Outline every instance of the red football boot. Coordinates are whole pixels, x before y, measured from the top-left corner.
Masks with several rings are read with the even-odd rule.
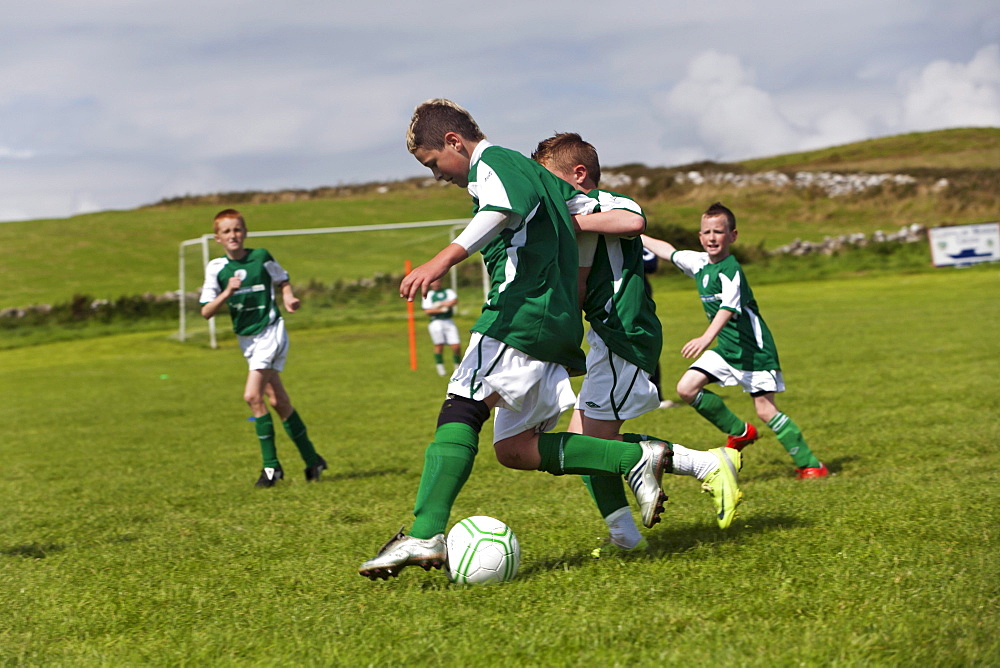
[[[806,468],[796,469],[796,479],[802,479],[821,478],[826,477],[830,474],[826,465],[821,463],[819,467]]]
[[[756,429],[751,423],[745,423],[745,429],[742,435],[728,435],[726,447],[735,449],[741,452],[744,447],[755,442],[759,437]]]

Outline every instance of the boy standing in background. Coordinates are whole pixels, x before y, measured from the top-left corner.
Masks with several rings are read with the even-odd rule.
[[[453,319],[454,308],[457,303],[457,294],[450,288],[443,288],[440,279],[431,283],[427,295],[423,297],[421,307],[430,318],[428,329],[433,345],[435,364],[439,376],[448,375],[443,360],[444,345],[448,345],[451,349],[453,362],[456,367],[461,363],[461,356],[459,331]]]

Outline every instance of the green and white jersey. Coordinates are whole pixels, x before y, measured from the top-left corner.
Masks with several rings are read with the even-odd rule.
[[[243,259],[235,260],[225,257],[213,259],[206,266],[206,275],[200,298],[202,304],[211,302],[224,290],[231,277],[236,276],[241,280],[241,286],[227,300],[234,331],[239,336],[251,336],[259,333],[280,318],[274,299],[274,285],[289,280],[288,274],[265,249],[247,249]]]
[[[439,308],[441,304],[457,299],[456,293],[450,288],[438,290],[429,290],[427,296],[422,299],[421,308],[425,310]],[[453,307],[449,307],[440,313],[430,314],[430,320],[437,320],[452,319],[454,310]]]
[[[626,238],[608,235],[579,234],[581,266],[590,266],[583,306],[586,319],[612,352],[649,373],[654,373],[662,349],[662,326],[655,312],[655,306],[644,279],[643,248],[640,237]],[[587,193],[587,198],[594,202],[593,212],[626,209],[644,216],[641,208],[634,200],[617,193],[596,189]]]
[[[514,151],[480,141],[471,158],[468,190],[473,199],[474,211],[498,211],[509,215],[509,225],[481,249],[491,280],[491,287],[481,315],[471,330],[501,341],[537,359],[563,365],[579,373],[585,369],[585,357],[581,347],[583,331],[577,296],[578,252],[573,224],[566,205],[577,193],[569,184],[556,177],[536,162]]]
[[[730,255],[720,262],[712,264],[707,253],[694,251],[675,251],[671,256],[672,262],[686,274],[696,280],[698,290],[707,318],[712,321],[719,309],[731,310],[734,315],[718,335],[715,351],[732,366],[738,369],[751,371],[780,370],[778,355],[772,335],[760,314],[755,299],[739,263],[734,256]]]

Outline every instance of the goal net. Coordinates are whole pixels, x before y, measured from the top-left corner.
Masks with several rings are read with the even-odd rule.
[[[268,238],[266,246],[291,276],[293,285],[300,286],[303,282],[318,281],[331,284],[341,281],[356,281],[377,276],[397,275],[401,273],[405,259],[413,259],[415,265],[431,257],[458,234],[468,223],[468,218],[433,221],[307,229],[248,231],[248,247],[266,245],[253,239]],[[178,340],[185,341],[207,332],[198,311],[198,299],[204,278],[204,268],[211,258],[222,254],[211,233],[184,241],[179,244],[179,317]],[[217,348],[216,317],[207,321],[209,346]],[[479,255],[476,260],[480,264],[484,296],[488,293],[489,279]],[[450,278],[452,289],[458,290],[457,267],[452,270]],[[330,235],[352,235],[339,237]]]

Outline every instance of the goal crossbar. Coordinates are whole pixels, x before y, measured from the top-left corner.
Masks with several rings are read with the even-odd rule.
[[[344,233],[353,232],[370,232],[448,226],[452,228],[452,238],[454,238],[456,229],[465,227],[470,222],[468,218],[431,221],[381,224],[373,225],[280,230],[249,231],[246,237],[270,237]],[[209,242],[214,239],[214,234],[204,234],[197,238],[183,241],[179,243],[179,288],[178,292],[179,312],[179,326],[178,339],[182,342],[186,340],[186,304],[185,253],[187,247],[197,245],[201,246],[202,267],[206,266],[210,259]],[[210,344],[213,349],[217,347],[215,317],[208,320]],[[457,279],[454,272],[452,276],[453,287]]]

